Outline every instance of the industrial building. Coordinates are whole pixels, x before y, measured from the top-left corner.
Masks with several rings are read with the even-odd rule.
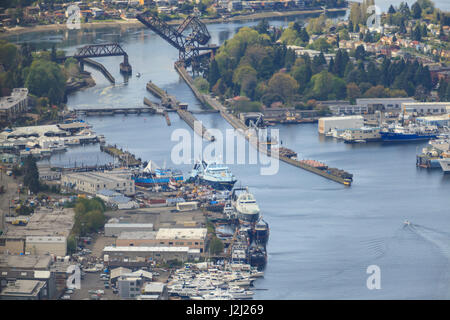
[[[359,115],[353,116],[329,117],[320,118],[318,122],[318,129],[320,134],[325,134],[334,129],[341,130],[360,128],[364,126],[364,120],[363,116]]]
[[[124,232],[119,235],[116,241],[116,246],[156,246],[179,247],[183,247],[187,246],[191,249],[199,249],[201,254],[205,251],[207,230],[206,228],[161,228],[157,231]]]
[[[155,247],[140,247],[128,246],[124,247],[110,246],[106,246],[103,250],[105,264],[112,266],[135,266],[140,264],[145,265],[150,262],[156,261],[165,262],[172,260],[183,261],[181,262],[196,260],[200,257],[200,249],[191,249],[188,247],[165,247],[161,246]]]
[[[161,282],[151,282],[153,283],[148,283],[144,286],[143,293],[140,297],[139,299],[142,300],[167,300],[168,298],[168,290],[166,284],[165,284]]]
[[[28,88],[14,88],[10,96],[0,98],[0,121],[9,121],[15,119],[26,111],[28,107]]]
[[[139,206],[137,202],[132,200],[131,198],[127,197],[122,194],[115,191],[104,189],[99,191],[96,195],[98,197],[105,201],[106,204],[110,206],[115,207],[120,210],[123,209],[129,209],[138,208]]]
[[[420,117],[416,118],[416,122],[427,126],[448,127],[450,126],[450,114],[446,114],[444,115],[434,116],[430,116]]]
[[[110,237],[114,236],[118,236],[123,232],[147,231],[153,231],[154,226],[150,223],[143,224],[137,223],[108,223],[104,225],[105,235]]]
[[[30,253],[35,255],[39,255],[52,254],[58,256],[65,256],[67,252],[67,241],[66,237],[55,237],[33,236],[27,236],[25,244],[25,252]]]
[[[13,282],[9,282],[6,287],[3,288],[0,293],[0,300],[44,300],[47,296],[47,289],[45,281],[33,280],[16,280]]]
[[[395,112],[399,112],[403,103],[412,103],[417,101],[412,98],[357,98],[356,101],[356,105],[359,105],[368,108],[369,112],[372,113],[376,111]]]
[[[415,102],[413,103],[402,103],[402,111],[408,114],[423,115],[439,115],[446,114],[450,112],[450,102]]]
[[[61,177],[61,186],[66,189],[79,191],[95,195],[101,190],[106,189],[112,190],[126,195],[131,196],[135,194],[135,186],[134,181],[131,176],[131,174],[117,173],[113,171],[107,172],[83,172],[66,174]]]
[[[357,105],[347,104],[334,104],[329,106],[330,111],[335,115],[342,115],[340,114],[348,115],[352,115],[356,114],[356,115],[369,113],[369,108],[367,105],[363,105],[355,104]]]

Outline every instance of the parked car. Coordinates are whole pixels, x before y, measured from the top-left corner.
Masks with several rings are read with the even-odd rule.
[[[70,300],[71,299],[70,295],[65,295],[61,297],[61,300]]]

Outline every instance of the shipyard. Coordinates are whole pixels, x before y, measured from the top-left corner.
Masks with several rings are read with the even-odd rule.
[[[219,315],[222,309],[197,305],[197,301],[291,299],[447,299],[449,284],[441,282],[448,274],[448,217],[450,174],[449,16],[447,3],[420,0],[401,4],[320,0],[316,1],[168,1],[117,1],[29,4],[20,16],[12,3],[0,9],[0,30],[4,30],[0,47],[0,107],[0,300],[155,300],[189,301],[188,315]],[[69,4],[79,8],[81,28],[69,28]],[[370,27],[368,7],[382,5],[377,25]],[[368,271],[381,270],[382,286]],[[50,24],[48,29],[25,30],[37,24]]]

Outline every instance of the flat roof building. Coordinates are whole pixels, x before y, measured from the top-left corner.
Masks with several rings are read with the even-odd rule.
[[[107,189],[119,192],[126,195],[135,195],[135,184],[130,173],[125,174],[123,173],[116,173],[113,171],[106,171],[104,172],[88,172],[72,173],[63,175],[61,179],[61,186],[67,189],[71,189],[82,192],[95,195],[101,190]]]
[[[105,236],[118,236],[123,232],[127,232],[148,231],[153,231],[154,226],[150,223],[107,223],[104,227],[105,232]]]
[[[139,247],[129,246],[122,247],[112,246],[106,246],[103,251],[105,262],[109,265],[121,265],[121,263],[125,263],[129,264],[135,262],[141,262],[148,263],[154,261],[166,262],[172,260],[182,261],[195,260],[200,257],[200,249],[191,249],[188,247],[171,247],[157,246],[151,247],[143,246]]]
[[[10,96],[0,98],[0,120],[7,121],[15,119],[26,111],[28,106],[28,88],[14,88]]]
[[[352,116],[330,117],[324,117],[319,119],[318,124],[318,130],[320,134],[325,134],[334,129],[341,130],[360,128],[364,126],[364,117],[360,115],[356,115]]]
[[[402,111],[409,114],[424,115],[440,115],[449,113],[450,109],[450,102],[415,102],[413,103],[402,103]]]
[[[17,280],[10,283],[0,292],[0,300],[41,300],[47,297],[47,289],[45,281],[31,280]]]
[[[67,252],[67,241],[66,237],[55,237],[33,236],[27,236],[25,244],[25,252],[37,255],[53,254],[57,256],[65,256]]]
[[[391,112],[394,111],[400,111],[402,103],[412,103],[417,101],[412,98],[357,98],[355,104],[364,106],[369,108],[370,112],[373,112],[378,110],[381,111]]]

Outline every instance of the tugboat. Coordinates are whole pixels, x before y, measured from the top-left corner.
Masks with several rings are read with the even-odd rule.
[[[203,160],[195,163],[187,182],[198,182],[202,184],[206,184],[211,186],[215,189],[220,190],[231,190],[236,182],[237,180],[231,172],[229,168],[223,165],[216,162],[207,163]]]

